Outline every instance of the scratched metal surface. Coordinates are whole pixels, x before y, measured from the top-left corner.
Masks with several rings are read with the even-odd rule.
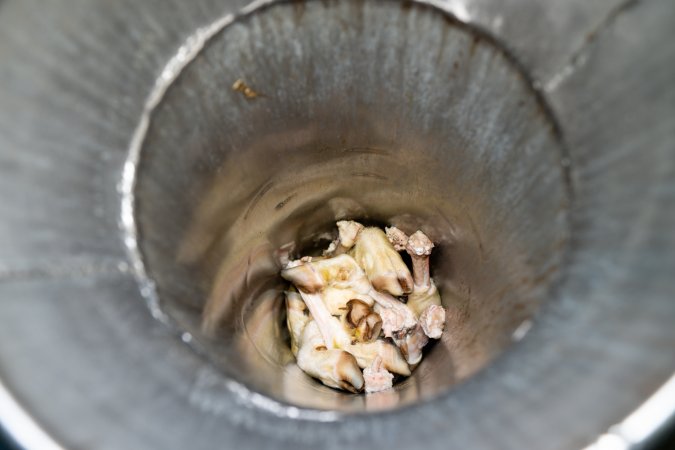
[[[397,3],[362,8],[368,15],[379,11],[390,32],[381,52],[365,53],[380,57],[395,42],[401,67],[429,66],[425,73],[444,74],[448,66],[427,61],[430,47],[445,52],[472,45],[463,36],[488,36],[478,42],[479,61],[466,68],[465,87],[481,72],[487,81],[475,115],[484,120],[492,112],[515,143],[537,136],[537,145],[506,151],[498,133],[441,130],[434,114],[405,115],[394,95],[389,103],[362,95],[385,112],[379,129],[389,131],[391,109],[429,133],[414,147],[412,130],[400,129],[405,148],[363,126],[347,137],[371,146],[383,143],[404,162],[420,162],[405,152],[415,148],[438,148],[423,165],[430,178],[419,182],[442,199],[430,205],[414,195],[423,212],[433,205],[457,220],[459,232],[472,228],[444,197],[458,190],[443,184],[442,173],[454,173],[442,143],[465,163],[480,149],[503,150],[503,168],[517,169],[516,155],[532,173],[549,173],[548,184],[522,192],[506,171],[490,166],[466,184],[472,212],[494,220],[502,202],[521,212],[511,220],[478,222],[489,245],[509,237],[496,254],[491,288],[509,287],[512,275],[536,277],[549,262],[567,256],[540,291],[511,291],[513,298],[529,294],[533,305],[543,304],[524,340],[510,347],[505,339],[523,317],[496,314],[499,296],[482,295],[475,312],[481,320],[457,332],[467,338],[457,358],[471,375],[503,350],[502,356],[461,384],[430,369],[430,396],[408,389],[409,405],[386,412],[342,415],[367,407],[351,401],[338,406],[326,391],[312,391],[330,410],[319,412],[286,406],[293,402],[254,369],[241,369],[250,341],[224,346],[228,359],[218,360],[213,345],[238,335],[201,336],[199,316],[218,265],[203,259],[196,274],[168,261],[195,214],[189,206],[219,184],[210,177],[229,154],[225,145],[214,156],[200,150],[200,145],[229,137],[252,149],[252,130],[198,126],[187,130],[175,127],[198,116],[206,123],[229,102],[249,103],[232,95],[229,78],[219,81],[220,95],[208,89],[227,65],[216,55],[237,39],[216,41],[188,69],[157,110],[156,128],[149,129],[137,186],[139,231],[157,239],[139,242],[172,326],[153,319],[138,288],[138,268],[125,247],[120,196],[123,166],[147,98],[163,68],[194,30],[240,10],[245,2],[65,1],[0,1],[0,187],[0,378],[17,406],[65,448],[264,448],[333,448],[356,445],[408,448],[422,442],[429,448],[582,448],[632,412],[673,374],[675,235],[675,154],[672,137],[675,133],[675,47],[672,43],[675,6],[667,0],[573,2],[453,1],[438,4],[470,26],[444,22],[428,9],[400,8]],[[426,110],[452,113],[467,93],[445,91],[420,98]],[[548,200],[567,198],[559,158],[568,152],[574,194],[561,219]],[[365,154],[358,164],[405,179],[409,172],[377,155]],[[308,113],[287,82],[269,109],[293,103],[299,121]],[[242,178],[242,197],[274,168],[284,169],[282,159],[267,157],[265,170]],[[324,29],[313,22],[302,28],[315,33],[295,38],[310,45],[330,42],[331,20]],[[257,18],[284,36],[294,30],[290,15],[278,11],[279,19]],[[305,14],[334,9],[348,19],[361,9],[330,3],[309,4]],[[389,195],[373,218],[387,221],[401,212]],[[475,357],[469,331],[488,329],[481,347],[490,357]],[[299,142],[305,134],[295,131],[288,136],[272,135],[258,145]],[[500,272],[505,257],[536,254],[535,260]],[[263,39],[270,36],[238,21],[230,33]],[[476,254],[473,240],[454,239],[468,262]],[[523,120],[541,99],[551,112],[529,122]],[[438,45],[433,36],[442,26],[450,28],[452,45]],[[441,276],[450,292],[457,274],[439,262]],[[321,120],[338,126],[355,125],[335,115]],[[327,49],[317,60],[336,63],[341,58]],[[23,443],[21,430],[2,417],[3,424]],[[260,161],[241,151],[239,166]],[[329,149],[341,140],[322,132]],[[563,143],[547,128],[552,123],[558,124]],[[247,62],[275,68],[274,59]],[[522,99],[527,104],[525,114],[513,108]],[[403,39],[394,32],[403,29],[416,39]],[[553,241],[570,233],[561,250]],[[271,84],[275,76],[265,73],[262,87]],[[616,435],[623,449],[631,438]],[[442,358],[431,352],[429,368]],[[373,187],[360,180],[351,189]],[[335,94],[333,102],[349,101]]]

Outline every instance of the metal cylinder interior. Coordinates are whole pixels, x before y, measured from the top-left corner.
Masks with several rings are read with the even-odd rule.
[[[594,442],[623,449],[647,448],[674,419],[675,227],[675,46],[672,38],[675,4],[672,0],[417,0],[411,1],[160,0],[0,0],[0,353],[0,426],[24,448],[169,449],[382,449],[583,449]],[[342,216],[427,230],[439,244],[432,264],[449,313],[447,337],[430,349],[422,367],[387,396],[351,396],[327,389],[297,371],[284,345],[277,252],[294,242],[298,252],[322,244],[313,240]],[[252,90],[231,90],[239,78]]]
[[[563,149],[545,106],[510,56],[493,41],[429,7],[382,2],[285,3],[260,9],[226,26],[189,62],[152,112],[140,155],[135,198],[140,247],[163,309],[179,328],[195,337],[195,343],[222,371],[255,391],[292,405],[323,409],[357,411],[396,407],[435,396],[476,372],[511,344],[515,330],[533,315],[559,277],[568,230],[566,216],[570,198]],[[346,218],[398,226],[409,233],[422,228],[437,244],[431,268],[448,312],[447,332],[415,372],[392,392],[367,397],[342,394],[312,381],[294,365],[283,323],[283,282],[279,276],[279,252],[290,251],[295,254],[323,245],[336,220]],[[241,79],[253,92],[231,89]]]

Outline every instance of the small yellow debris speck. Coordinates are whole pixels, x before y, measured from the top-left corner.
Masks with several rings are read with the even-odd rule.
[[[247,99],[253,99],[258,98],[259,94],[248,86],[242,79],[237,79],[232,86],[233,91],[241,92]]]

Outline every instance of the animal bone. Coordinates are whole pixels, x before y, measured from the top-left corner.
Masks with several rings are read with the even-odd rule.
[[[408,240],[408,236],[401,230],[396,227],[386,227],[385,232],[386,236],[396,250],[400,252],[405,250]]]
[[[343,220],[337,222],[338,232],[339,234],[337,238],[333,240],[327,249],[323,253],[324,256],[330,256],[328,257],[338,256],[347,252],[353,247],[358,235],[364,227],[356,221],[347,221]]]
[[[371,365],[373,361],[376,357],[380,357],[383,365],[388,371],[406,376],[410,375],[410,369],[405,359],[401,354],[399,350],[396,346],[385,340],[377,340],[367,343],[359,343],[351,344],[344,349],[352,354],[356,359],[358,364],[361,368],[365,368]]]
[[[321,291],[325,286],[325,282],[321,276],[310,262],[298,260],[288,262],[285,268],[282,269],[281,274],[283,278],[292,282],[294,286],[300,290],[310,293],[315,293]]]
[[[423,232],[419,230],[408,238],[402,231],[395,227],[387,228],[387,236],[396,248],[404,248],[411,257],[413,263],[414,291],[409,295],[407,304],[419,318],[423,330],[427,336],[436,339],[440,338],[445,324],[445,310],[441,305],[441,298],[430,274],[429,265],[429,256],[434,246],[431,241]]]
[[[382,326],[382,319],[378,314],[374,313],[369,313],[359,324],[356,328],[355,337],[360,341],[365,342],[369,342],[379,337]]]
[[[372,288],[361,268],[357,264],[351,256],[345,254],[329,258],[316,258],[304,261],[300,260],[292,261],[281,272],[282,277],[293,283],[299,290],[312,293],[321,291],[327,286],[339,289],[350,289],[359,294],[367,295]]]
[[[429,306],[434,305],[440,307],[441,305],[441,297],[432,279],[427,289],[416,287],[412,294],[409,295],[407,304],[415,313],[419,317]]]
[[[440,339],[444,328],[446,317],[446,312],[444,308],[435,304],[431,304],[421,313],[419,323],[427,336],[434,339]]]
[[[400,339],[394,339],[395,343],[400,349],[408,364],[415,365],[421,361],[423,348],[427,345],[429,339],[425,331],[419,323],[416,328]]]
[[[400,296],[412,292],[413,286],[413,279],[407,267],[399,254],[391,244],[382,230],[372,227],[364,229],[359,233],[351,253],[355,260],[364,270],[369,280],[376,290],[388,293],[394,296]]]
[[[352,344],[351,339],[339,320],[331,315],[323,301],[321,292],[310,293],[303,291],[303,286],[298,286],[300,294],[317,326],[325,344],[328,349],[343,349],[355,356],[360,367],[367,367],[377,355],[381,356],[386,368],[391,371],[405,375],[410,373],[409,368],[405,360],[401,355],[397,347],[389,343],[379,340],[372,342],[356,343]],[[320,278],[323,285],[331,284],[338,287],[351,287],[355,290],[385,297],[384,303],[390,302],[406,311],[404,325],[411,329],[417,324],[414,314],[401,303],[394,299],[376,291],[369,284],[363,272],[349,255],[341,255],[334,258],[305,261],[301,266],[297,266],[286,272],[282,271],[282,275],[286,276],[300,274],[298,278],[288,280],[294,283],[298,280],[302,282],[308,279],[305,275],[309,273],[317,274]],[[309,270],[295,271],[304,266],[310,266]],[[314,276],[308,278],[314,283]],[[390,305],[389,309],[395,307]]]
[[[348,302],[352,300],[357,300],[371,308],[375,301],[369,296],[360,294],[350,289],[344,289],[327,286],[322,292],[322,297],[327,307],[332,315],[343,315],[348,308]]]
[[[348,323],[354,328],[358,327],[361,323],[370,313],[370,309],[369,305],[357,299],[354,299],[347,302],[346,318]]]
[[[323,301],[320,294],[311,294],[300,291],[300,295],[307,306],[313,319],[316,323],[327,349],[342,348],[350,344],[351,340],[346,332],[338,320],[330,314]]]
[[[291,344],[291,350],[293,355],[297,357],[299,346],[301,342],[304,329],[310,319],[307,313],[307,308],[299,293],[293,289],[286,292],[287,324],[290,332]]]
[[[374,308],[375,312],[382,318],[382,330],[385,336],[393,338],[405,335],[416,327],[417,321],[413,312],[407,306],[402,304],[406,308],[400,308],[394,304],[390,306],[377,303]]]
[[[355,393],[364,388],[364,378],[355,358],[348,352],[342,350],[326,348],[316,321],[309,321],[304,330],[300,347],[297,356],[297,364],[306,373],[320,380],[324,384],[331,387],[343,389]]]
[[[406,361],[401,355],[397,347],[383,340],[378,340],[371,342],[353,343],[345,330],[337,319],[329,314],[322,302],[319,294],[310,294],[299,292],[306,304],[314,320],[310,322],[315,324],[321,335],[324,344],[327,349],[342,349],[352,354],[356,359],[359,366],[363,368],[369,365],[376,356],[380,356],[386,368],[390,371],[404,375],[409,375],[410,371]]]
[[[355,292],[361,296],[366,296],[371,298],[382,307],[377,311],[382,318],[384,334],[390,338],[395,332],[411,330],[418,323],[415,314],[409,307],[387,294],[375,290],[368,280],[364,272],[351,256],[345,254],[334,257],[303,262],[298,265],[282,270],[281,276],[290,281],[302,292],[319,292],[328,286],[340,289],[347,289]]]
[[[295,285],[298,292],[291,288],[286,294],[287,324],[291,334],[291,347],[301,369],[329,386],[357,392],[365,387],[368,393],[390,388],[395,374],[410,376],[410,366],[416,366],[423,356],[422,350],[430,338],[441,338],[445,320],[445,311],[441,305],[440,296],[429,271],[429,256],[434,244],[420,230],[409,237],[396,227],[386,228],[386,234],[375,228],[366,228],[354,221],[339,221],[338,226],[340,235],[324,254],[332,257],[304,257],[295,261],[288,261],[280,274]],[[397,251],[407,250],[412,259],[413,267],[412,276]],[[407,305],[393,296],[409,293]],[[378,339],[380,332],[393,340]]]
[[[348,327],[353,330],[353,335],[357,342],[369,342],[375,339],[379,336],[382,325],[382,320],[378,314],[373,313],[369,305],[357,299],[354,299],[347,302],[344,316],[344,320]]]
[[[430,282],[429,256],[434,246],[431,240],[421,231],[419,230],[409,237],[405,248],[407,252],[412,258],[414,283],[422,289],[428,289]]]
[[[336,225],[337,225],[339,234],[340,243],[343,248],[349,249],[353,247],[356,241],[358,236],[364,227],[360,223],[353,221],[346,221],[338,221]]]
[[[365,391],[368,393],[372,393],[381,391],[392,388],[393,384],[393,375],[382,367],[382,360],[379,356],[373,360],[372,364],[363,370],[363,376],[365,383]]]

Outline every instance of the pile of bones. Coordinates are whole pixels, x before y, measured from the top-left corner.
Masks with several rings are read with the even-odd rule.
[[[305,257],[287,262],[281,272],[282,277],[292,284],[286,293],[287,323],[291,339],[291,349],[301,370],[328,386],[352,392],[375,392],[391,388],[395,376],[409,376],[422,359],[422,350],[430,339],[440,339],[444,328],[445,314],[438,291],[430,275],[429,258],[434,245],[424,233],[418,231],[409,236],[396,227],[386,228],[366,227],[354,221],[338,221],[338,235],[321,257]],[[399,251],[406,251],[412,259],[412,274],[400,255]]]

